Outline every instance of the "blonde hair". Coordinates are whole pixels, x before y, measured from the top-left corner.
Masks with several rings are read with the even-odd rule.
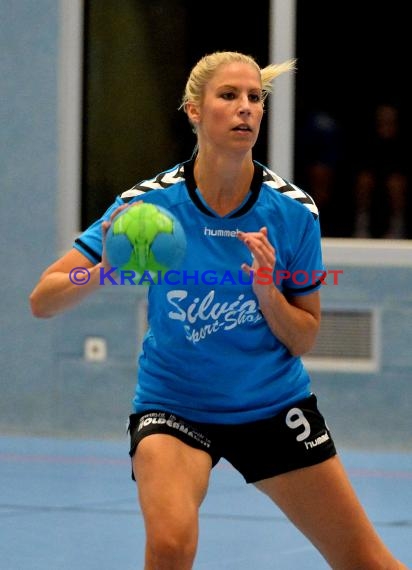
[[[239,52],[225,51],[220,51],[202,57],[192,69],[186,84],[181,104],[178,109],[186,110],[187,102],[192,102],[198,105],[201,101],[205,86],[214,74],[219,66],[232,63],[245,63],[250,65],[256,69],[260,75],[262,84],[262,100],[264,101],[268,94],[272,92],[272,81],[282,73],[295,69],[296,60],[292,59],[279,64],[271,64],[261,69],[253,57]]]

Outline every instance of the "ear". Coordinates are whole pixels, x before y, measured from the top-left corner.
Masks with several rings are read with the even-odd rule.
[[[198,125],[200,121],[200,111],[198,105],[197,105],[192,102],[188,102],[187,104],[186,102],[186,109],[185,109],[189,120],[194,126]]]

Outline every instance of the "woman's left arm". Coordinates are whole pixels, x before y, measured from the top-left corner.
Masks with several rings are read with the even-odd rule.
[[[256,291],[259,301],[260,309],[266,320],[269,327],[273,333],[282,343],[286,345],[290,352],[294,356],[300,356],[308,352],[314,345],[319,329],[321,316],[320,299],[320,295],[319,290],[304,296],[298,296],[287,298],[273,285],[261,285],[259,291]]]
[[[293,356],[300,356],[306,353],[313,347],[319,330],[321,317],[320,292],[316,291],[307,295],[286,297],[282,292],[277,289],[273,282],[268,283],[265,279],[254,279],[253,288],[259,302],[259,307],[269,326],[274,335],[287,347]],[[275,272],[276,256],[275,250],[267,238],[267,230],[264,226],[257,232],[239,232],[238,237],[249,249],[253,255],[253,262],[251,266],[243,263],[242,268],[249,275],[252,271],[256,277],[260,268],[271,273]]]

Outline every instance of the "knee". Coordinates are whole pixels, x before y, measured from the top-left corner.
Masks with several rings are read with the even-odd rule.
[[[175,569],[191,568],[195,556],[197,545],[197,537],[195,533],[188,531],[184,532],[173,530],[161,533],[157,533],[147,537],[147,547],[155,564],[154,567],[161,569],[166,568]]]

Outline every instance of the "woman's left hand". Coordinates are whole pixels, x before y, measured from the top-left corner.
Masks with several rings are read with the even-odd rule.
[[[249,277],[253,271],[254,278],[253,283],[254,290],[258,284],[256,278],[258,271],[262,271],[264,269],[265,276],[273,275],[276,259],[275,249],[269,241],[267,235],[267,227],[262,227],[258,232],[245,232],[239,231],[237,235],[240,240],[247,246],[253,257],[253,261],[251,265],[244,263],[241,266],[242,269]]]

